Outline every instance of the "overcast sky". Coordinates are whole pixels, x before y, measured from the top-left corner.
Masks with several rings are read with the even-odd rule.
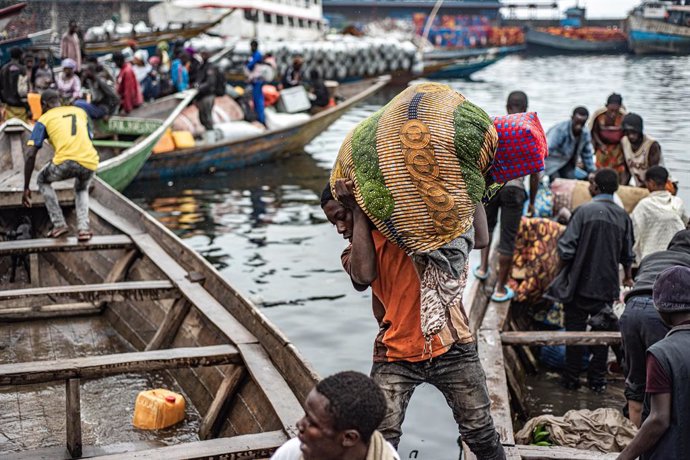
[[[594,18],[620,18],[625,17],[630,9],[642,2],[639,0],[580,0],[580,5],[586,7],[587,11],[587,17]],[[560,12],[576,4],[576,0],[558,0],[559,7]],[[536,3],[532,0],[505,0],[506,3]],[[540,13],[538,17],[551,17],[554,15],[549,9]],[[519,15],[524,16],[529,13],[524,12]],[[544,3],[550,3],[550,0],[543,0]]]

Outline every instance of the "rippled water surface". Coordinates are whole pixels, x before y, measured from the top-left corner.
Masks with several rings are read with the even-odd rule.
[[[372,343],[377,329],[370,308],[370,294],[355,292],[340,265],[340,253],[346,244],[325,220],[318,205],[318,197],[345,134],[358,122],[384,104],[396,92],[388,90],[352,110],[308,146],[307,152],[287,160],[230,173],[165,183],[137,182],[127,190],[127,195],[148,210],[213,263],[232,284],[260,305],[266,315],[293,341],[323,376],[339,370],[352,369],[368,372],[371,364]],[[690,131],[685,104],[690,98],[690,59],[686,57],[635,58],[626,56],[566,57],[529,57],[511,56],[475,75],[474,80],[449,83],[491,114],[503,114],[508,92],[518,89],[525,91],[530,99],[530,110],[537,111],[546,129],[569,116],[575,106],[584,105],[592,111],[602,105],[611,92],[621,92],[627,109],[643,115],[646,131],[660,141],[667,164],[681,184],[680,196],[690,201],[690,165],[687,161],[686,144]],[[401,457],[408,458],[417,449],[419,459],[457,459],[456,428],[443,397],[432,388],[421,387],[413,397],[404,426]],[[556,413],[569,407],[553,408]]]

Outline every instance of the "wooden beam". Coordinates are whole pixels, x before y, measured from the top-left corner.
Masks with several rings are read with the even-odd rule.
[[[245,368],[237,365],[222,381],[217,391],[213,401],[202,421],[199,431],[199,439],[205,440],[217,437],[221,427],[223,418],[226,416],[232,397],[244,379],[245,373]]]
[[[59,298],[66,298],[78,302],[90,302],[161,299],[168,298],[176,298],[180,295],[171,282],[163,280],[153,281],[134,281],[130,282],[78,285],[58,286],[0,291],[0,301],[6,301],[16,299],[46,296],[52,299]]]
[[[558,331],[507,331],[501,333],[501,339],[504,345],[528,345],[532,346],[555,345],[609,345],[620,344],[621,340],[621,334],[617,331],[576,332]]]
[[[42,320],[48,318],[52,318],[91,315],[102,313],[102,309],[89,302],[82,302],[78,303],[57,304],[32,307],[17,307],[0,309],[0,321],[13,321]]]
[[[511,303],[510,301],[502,302],[495,302],[490,300],[487,309],[480,327],[480,329],[488,329],[502,331],[506,322],[508,315]]]
[[[186,298],[179,298],[174,302],[154,336],[146,347],[145,351],[155,350],[167,347],[172,341],[190,309],[190,304]]]
[[[139,257],[139,253],[135,248],[129,251],[119,259],[117,261],[113,266],[103,282],[108,283],[115,283],[124,280],[125,277],[129,269],[135,260]]]
[[[296,423],[304,414],[303,408],[293,392],[283,377],[274,366],[264,348],[258,344],[237,344],[238,348],[242,355],[246,367],[255,382],[271,404],[288,435],[297,435]]]
[[[578,449],[556,446],[541,446],[527,445],[529,446],[518,445],[517,447],[523,460],[546,460],[550,459],[569,460],[613,460],[618,457],[619,453],[611,453],[607,454],[596,451]]]
[[[496,428],[503,444],[515,445],[512,418],[506,376],[505,366],[500,336],[498,331],[494,330],[480,329],[478,333],[478,352],[481,363],[486,375],[486,381],[491,402],[491,414]]]
[[[80,399],[80,383],[79,379],[68,379],[66,382],[66,432],[67,442],[66,440],[67,449],[73,458],[77,458],[82,456],[82,443],[81,422]]]
[[[506,455],[506,460],[521,460],[522,458],[520,454],[519,449],[515,446],[504,446],[504,450]]]
[[[269,432],[215,439],[211,440],[192,442],[152,449],[98,457],[93,458],[105,460],[133,460],[144,459],[191,460],[212,458],[223,459],[256,458],[269,458],[275,450],[289,439],[284,432],[278,430]]]
[[[16,385],[42,383],[58,380],[81,378],[97,378],[133,372],[144,372],[189,367],[209,366],[229,364],[238,364],[242,362],[241,357],[236,347],[229,345],[218,345],[205,347],[185,348],[177,348],[164,350],[126,353],[47,361],[40,361],[0,365],[0,385]]]
[[[0,256],[40,253],[45,252],[59,252],[116,249],[131,248],[133,244],[130,238],[125,235],[107,235],[103,236],[95,236],[87,242],[79,242],[76,237],[60,238],[61,239],[47,238],[24,240],[17,240],[0,242]]]

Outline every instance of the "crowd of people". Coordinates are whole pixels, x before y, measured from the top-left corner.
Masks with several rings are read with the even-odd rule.
[[[74,105],[85,110],[91,119],[102,119],[119,114],[127,114],[144,103],[195,87],[199,91],[193,103],[198,107],[201,124],[208,130],[213,130],[213,98],[227,94],[225,75],[211,58],[212,54],[209,49],[196,49],[179,40],[159,42],[153,55],[144,49],[139,49],[136,40],[129,40],[126,54],[115,52],[109,62],[85,54],[83,41],[77,22],[71,21],[61,40],[59,72],[53,71],[48,54],[41,52],[37,56],[18,47],[10,50],[11,60],[0,69],[0,100],[4,107],[4,119],[18,118],[26,122],[35,121],[40,117],[39,95],[46,89],[54,89],[58,91],[63,105]],[[270,53],[264,54],[258,50],[258,41],[251,42],[252,54],[245,68],[251,105],[243,105],[249,121],[257,120],[266,126],[263,86],[277,82],[278,89],[289,88],[301,85],[308,86],[313,108],[325,108],[330,102],[328,92],[322,78],[317,71],[312,71],[307,79],[303,74],[302,66],[305,60],[300,56],[295,56],[293,65],[281,76],[276,75],[275,61]]]
[[[689,221],[682,200],[674,195],[678,188],[663,165],[660,144],[644,132],[641,116],[624,111],[621,95],[615,94],[591,118],[588,109],[578,106],[569,118],[547,131],[548,154],[544,173],[529,176],[529,194],[523,178],[509,182],[486,204],[487,222],[474,215],[475,249],[482,249],[481,264],[473,270],[478,280],[490,279],[488,246],[500,212],[498,272],[491,299],[496,302],[510,301],[515,294],[509,285],[517,235],[524,216],[535,216],[540,185],[563,179],[583,179],[593,200],[558,218],[566,225],[558,241],[559,267],[542,297],[563,305],[565,331],[610,330],[619,328],[611,306],[619,297],[621,284],[628,288],[625,311],[619,322],[624,344],[616,353],[625,371],[629,418],[642,429],[620,458],[681,458],[689,432],[682,415],[690,409],[690,402],[681,389],[683,380],[690,377],[688,357],[680,351],[689,338],[690,230],[684,230]],[[420,268],[403,250],[380,233],[356,201],[353,181],[337,180],[333,189],[327,184],[321,198],[322,209],[335,228],[350,244],[342,254],[342,263],[356,290],[372,289],[373,312],[380,329],[375,341],[371,379],[382,391],[388,407],[377,428],[392,447],[397,448],[407,406],[416,386],[429,382],[443,393],[457,423],[460,437],[479,459],[506,458],[490,414],[485,377],[462,305],[446,313],[453,319],[429,344],[420,329]],[[568,390],[578,389],[588,347],[587,383],[596,394],[606,390],[608,346],[567,346],[561,384]],[[619,186],[630,185],[648,190],[629,216],[620,199]],[[527,95],[518,91],[508,95],[507,113],[527,112]],[[303,421],[299,426],[303,458],[312,458],[311,424]],[[295,440],[275,454],[277,459],[298,458]],[[365,458],[364,454],[354,457],[336,455],[328,458]],[[344,437],[330,439],[344,443]],[[337,423],[333,414],[328,423]],[[312,418],[309,408],[305,420]]]

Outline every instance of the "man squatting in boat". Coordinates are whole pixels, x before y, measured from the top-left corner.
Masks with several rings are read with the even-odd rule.
[[[51,184],[55,182],[74,178],[75,206],[79,241],[88,241],[92,236],[89,225],[89,185],[99,164],[99,155],[92,142],[92,135],[88,116],[83,109],[73,106],[61,106],[58,93],[53,90],[45,90],[41,96],[43,114],[36,123],[29,141],[25,159],[25,178],[22,202],[25,207],[31,207],[31,198],[30,182],[34,169],[37,152],[49,138],[54,150],[54,156],[38,173],[37,180],[38,188],[44,198],[46,207],[53,227],[47,236],[57,238],[66,234],[69,230],[56,193]]]
[[[432,384],[443,393],[453,413],[462,439],[477,457],[484,460],[505,459],[505,454],[490,414],[490,403],[485,375],[478,356],[477,348],[464,315],[460,312],[449,312],[455,318],[444,327],[455,329],[440,332],[456,339],[448,346],[436,346],[429,352],[421,329],[420,308],[420,281],[412,259],[374,227],[354,198],[352,181],[337,180],[335,189],[338,200],[333,197],[329,185],[324,189],[321,199],[321,206],[328,219],[350,244],[341,255],[344,268],[349,275],[355,289],[362,291],[371,286],[373,310],[380,328],[375,340],[372,377],[383,390],[386,397],[388,409],[379,429],[387,441],[397,448],[402,434],[401,428],[407,407],[415,388],[423,383]],[[475,215],[474,223],[476,235],[475,247],[481,248],[488,243],[488,232],[482,206],[478,206],[480,216]],[[451,309],[461,307],[455,304]]]

